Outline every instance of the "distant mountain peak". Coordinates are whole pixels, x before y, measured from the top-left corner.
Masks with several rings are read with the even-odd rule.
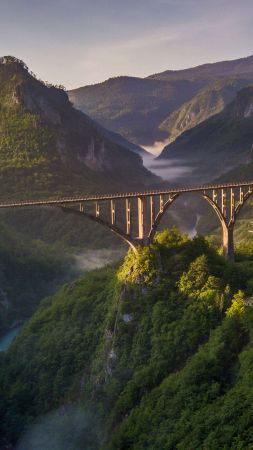
[[[18,64],[24,68],[28,70],[28,66],[22,60],[10,55],[8,55],[0,57],[0,64],[4,65],[13,64]]]
[[[156,73],[147,77],[149,79],[157,79],[170,81],[187,79],[192,81],[194,80],[207,79],[211,77],[215,77],[220,78],[233,75],[238,75],[244,73],[253,73],[253,55],[237,59],[220,61],[212,63],[207,63],[188,68],[176,70],[167,70],[160,73]]]
[[[167,142],[172,140],[188,128],[192,127],[214,114],[221,111],[227,103],[233,99],[239,89],[253,82],[253,55],[240,59],[200,65],[194,68],[174,71],[170,70],[143,78],[120,76],[109,79],[101,83],[75,89],[68,92],[69,98],[77,108],[86,113],[104,126],[122,135],[127,139],[139,145],[151,147],[157,142]]]

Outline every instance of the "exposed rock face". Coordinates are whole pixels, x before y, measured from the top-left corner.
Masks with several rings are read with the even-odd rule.
[[[132,141],[145,146],[152,146],[157,141],[172,141],[183,132],[195,126],[209,117],[220,112],[236,95],[239,90],[253,82],[253,56],[232,61],[225,61],[212,64],[206,64],[185,70],[167,71],[144,78],[129,77],[123,76],[112,78],[98,84],[78,88],[68,92],[69,97],[75,106],[92,117],[104,126],[121,134]]]
[[[234,118],[244,120],[242,119],[250,118],[252,115],[253,101],[253,86],[251,85],[246,88],[241,90],[233,102],[225,108],[224,112],[224,116],[227,117]]]
[[[253,102],[249,104],[246,109],[244,113],[244,117],[247,118],[253,116]]]
[[[7,57],[0,60],[0,124],[1,128],[0,145],[0,155],[2,171],[5,166],[22,168],[24,178],[24,170],[31,170],[36,166],[36,182],[40,173],[47,179],[53,179],[57,176],[57,188],[62,181],[72,187],[76,182],[70,183],[69,177],[78,176],[78,183],[82,182],[82,191],[85,180],[89,180],[89,189],[97,190],[99,181],[91,172],[97,172],[106,177],[110,186],[115,178],[120,185],[120,180],[124,180],[131,184],[132,179],[137,184],[143,179],[145,184],[156,183],[158,179],[144,168],[141,157],[134,152],[139,149],[120,136],[105,129],[80,111],[76,110],[69,101],[68,96],[63,90],[53,86],[49,86],[38,80],[30,73],[24,63],[11,57]],[[40,186],[44,184],[39,180]]]
[[[237,93],[240,89],[249,85],[252,80],[246,77],[241,79],[227,78],[218,81],[206,87],[188,102],[184,104],[177,110],[172,113],[159,127],[170,134],[170,142],[174,141],[179,135],[203,122],[214,115],[220,113],[228,103],[229,103],[235,98]]]
[[[78,160],[83,163],[92,170],[101,171],[107,170],[111,170],[113,166],[111,162],[107,159],[107,152],[104,141],[101,141],[100,145],[98,147],[95,143],[94,139],[92,137],[90,144],[88,144],[88,146],[86,154],[84,157],[80,154],[78,154]]]
[[[185,132],[172,143],[165,147],[159,158],[175,159],[180,160],[185,164],[189,164],[193,169],[193,175],[204,181],[208,181],[214,179],[235,167],[242,164],[248,164],[252,159],[253,127],[253,87],[251,86],[241,90],[233,101],[224,108],[224,110],[198,125],[194,128]]]

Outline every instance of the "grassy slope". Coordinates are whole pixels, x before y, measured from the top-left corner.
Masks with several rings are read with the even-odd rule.
[[[15,441],[26,425],[32,422],[34,418],[58,407],[76,402],[95,414],[89,449],[150,449],[245,448],[251,444],[250,424],[252,407],[250,367],[252,359],[251,342],[251,308],[244,305],[243,294],[234,295],[240,288],[251,296],[253,275],[252,253],[246,263],[226,263],[200,238],[191,241],[174,231],[158,234],[154,249],[144,249],[136,261],[130,253],[120,270],[114,267],[93,272],[74,284],[62,288],[57,295],[46,300],[14,342],[8,354],[1,359],[1,434],[3,439]],[[81,449],[84,443],[76,433],[72,441],[73,449]],[[240,420],[235,419],[236,414],[240,414]]]

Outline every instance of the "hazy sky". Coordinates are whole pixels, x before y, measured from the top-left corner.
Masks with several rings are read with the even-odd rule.
[[[253,54],[253,0],[247,0],[32,0],[0,0],[0,55],[13,55],[25,61],[33,72],[43,79],[53,83],[64,84],[68,89],[101,81],[111,76],[124,75],[144,76],[167,69],[176,69],[224,59],[231,59]]]

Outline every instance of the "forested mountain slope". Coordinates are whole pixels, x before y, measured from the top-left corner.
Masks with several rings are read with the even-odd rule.
[[[112,78],[102,83],[89,86],[82,87],[68,92],[69,98],[77,108],[88,114],[96,120],[108,128],[121,134],[128,139],[139,144],[149,144],[155,141],[164,139],[167,135],[164,131],[159,130],[159,126],[167,116],[181,105],[192,98],[204,85],[202,82],[191,82],[187,80],[179,81],[174,81],[169,83],[158,80],[136,78],[136,77],[123,77]]]
[[[1,223],[0,228],[0,338],[4,332],[28,319],[36,309],[39,303],[43,298],[56,290],[64,281],[70,277],[73,261],[71,257],[58,247],[47,245],[40,240],[32,240],[29,235],[24,235],[18,232],[14,229]]]
[[[188,69],[175,71],[167,71],[144,78],[129,77],[123,76],[109,79],[102,83],[81,87],[68,92],[69,98],[77,108],[88,114],[103,125],[119,133],[137,144],[150,146],[156,141],[171,140],[190,127],[194,126],[222,109],[228,102],[234,98],[239,89],[253,82],[253,55],[247,58],[204,65]]]
[[[227,105],[223,111],[200,124],[194,128],[185,132],[172,143],[164,148],[158,159],[175,159],[183,161],[193,167],[194,172],[204,177],[209,180],[216,178],[221,174],[238,165],[249,163],[252,159],[253,131],[253,87],[249,86],[238,93],[234,101]]]
[[[227,448],[235,450],[251,448],[253,411],[252,382],[251,374],[253,361],[252,344],[253,319],[252,315],[253,273],[252,245],[248,247],[247,259],[241,252],[240,261],[227,263],[201,238],[189,239],[174,230],[158,234],[153,247],[143,249],[137,257],[130,253],[121,267],[109,267],[89,274],[75,283],[64,287],[53,297],[46,299],[15,341],[7,355],[0,355],[0,431],[2,448],[16,442],[26,430],[17,447],[21,450],[29,448],[38,449],[42,442],[49,448],[65,449],[67,444],[72,450],[94,449],[141,450],[208,449]]]
[[[123,187],[124,181],[131,185],[144,184],[155,182],[155,177],[143,167],[141,158],[127,147],[118,142],[118,137],[104,129],[85,115],[72,107],[65,92],[52,86],[47,86],[33,77],[23,63],[11,57],[0,60],[0,124],[1,128],[0,141],[1,187],[1,196],[19,196],[68,194],[80,192],[93,192]]]
[[[0,61],[0,198],[4,202],[13,199],[22,199],[53,198],[57,196],[69,196],[77,194],[128,191],[147,188],[160,181],[157,177],[144,167],[140,156],[134,152],[142,149],[126,141],[120,136],[110,132],[79,111],[73,108],[64,90],[43,83],[33,76],[23,62],[12,57],[3,57]],[[1,212],[1,216],[13,226],[37,238],[43,238],[50,242],[59,240],[72,245],[84,245],[85,241],[92,245],[98,240],[103,240],[103,230],[99,227],[87,225],[86,221],[64,216],[62,212],[45,210],[21,211],[6,213]]]
[[[210,84],[202,90],[188,102],[184,104],[165,119],[160,126],[161,129],[169,133],[169,138],[172,142],[180,135],[187,130],[193,128],[210,117],[222,111],[228,103],[229,103],[235,98],[238,91],[243,88],[251,84],[253,80],[253,74],[251,78],[228,78],[222,79]]]

